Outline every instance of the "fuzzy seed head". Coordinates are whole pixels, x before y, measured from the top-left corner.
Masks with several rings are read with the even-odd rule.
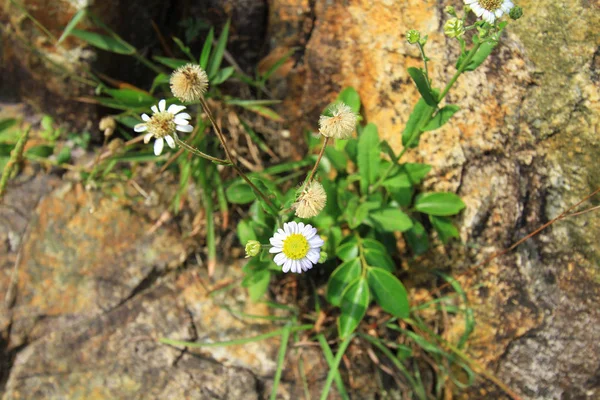
[[[319,182],[313,181],[304,190],[292,207],[296,210],[295,215],[300,218],[310,218],[318,215],[326,205],[327,197],[326,193],[323,187]]]
[[[173,95],[183,102],[192,102],[200,100],[207,90],[209,81],[206,73],[200,66],[193,64],[186,64],[173,72],[170,79],[170,85]]]
[[[349,139],[354,131],[357,123],[357,117],[356,115],[349,106],[343,103],[337,103],[332,106],[329,111],[332,113],[332,117],[321,115],[319,121],[319,131],[323,136],[338,139]]]
[[[173,135],[176,131],[176,124],[174,120],[175,118],[174,114],[166,111],[162,112],[156,113],[146,122],[148,133],[152,134],[156,139],[162,138],[169,135]]]

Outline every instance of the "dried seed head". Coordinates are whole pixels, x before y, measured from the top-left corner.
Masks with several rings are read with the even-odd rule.
[[[200,66],[193,64],[186,64],[173,72],[170,79],[170,85],[173,95],[183,102],[192,102],[200,100],[207,90],[208,86],[208,77],[205,71]]]
[[[113,117],[109,116],[106,116],[101,119],[99,123],[99,129],[104,132],[105,137],[110,137],[114,132],[116,128],[116,123]]]
[[[326,137],[332,137],[338,139],[346,139],[350,138],[355,129],[357,121],[357,117],[356,115],[349,106],[343,103],[339,103],[332,106],[329,111],[332,113],[332,117],[321,115],[319,121],[319,132]]]
[[[318,215],[322,211],[326,204],[327,196],[323,187],[319,182],[313,181],[304,190],[292,207],[296,210],[296,216],[300,218],[310,218]]]

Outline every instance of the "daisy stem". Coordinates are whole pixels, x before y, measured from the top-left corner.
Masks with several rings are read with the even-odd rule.
[[[428,59],[425,53],[425,51],[423,45],[419,42],[417,42],[424,64],[425,75],[428,86],[431,88],[431,83],[429,78],[428,69]]]
[[[225,160],[213,157],[196,149],[193,147],[182,141],[175,135],[173,135],[174,138],[176,143],[183,148],[188,151],[203,158],[207,159],[218,164],[227,165],[231,163],[227,160]]]
[[[245,182],[250,186],[257,196],[259,196],[268,206],[271,210],[273,215],[280,220],[280,217],[277,209],[271,201],[249,178],[236,163],[233,157],[222,132],[220,128],[217,124],[204,98],[201,96],[200,104],[207,115],[224,150],[229,163]]]
[[[329,140],[330,138],[326,136],[321,149],[315,164],[304,186],[305,187],[310,184],[317,170],[321,160],[323,156]]]

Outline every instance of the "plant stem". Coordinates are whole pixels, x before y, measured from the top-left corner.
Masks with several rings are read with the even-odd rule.
[[[342,358],[345,352],[351,341],[354,337],[354,334],[351,334],[341,343],[335,358],[330,366],[330,369],[321,395],[320,400],[327,400],[328,395],[332,384],[334,379],[339,373],[338,369]]]
[[[274,215],[279,219],[278,211],[271,201],[248,177],[235,162],[224,136],[220,128],[217,124],[204,98],[202,96],[200,103],[208,117],[226,154],[226,158],[234,169],[240,176],[253,190],[269,207]]]
[[[221,159],[213,157],[196,149],[193,147],[182,141],[175,135],[173,135],[174,138],[176,143],[183,148],[188,151],[194,154],[218,164],[227,165],[231,163],[227,160]]]
[[[203,191],[202,201],[204,206],[206,222],[206,235],[207,257],[207,269],[209,278],[212,278],[214,274],[216,265],[216,246],[214,218],[213,214],[214,206],[212,196],[212,191],[207,179],[207,175],[212,167],[207,168],[203,159],[198,159],[199,164],[198,175],[198,179]]]
[[[323,144],[318,156],[315,164],[304,186],[305,187],[310,184],[317,170],[321,160],[323,156],[329,140],[330,139],[329,137],[325,137]]]
[[[425,52],[424,48],[420,42],[417,42],[417,44],[421,53],[422,58],[424,63],[425,75],[429,88],[431,88],[431,83],[429,78],[428,69],[428,59],[425,53]]]
[[[331,369],[334,360],[334,356],[328,344],[324,335],[321,332],[317,337],[322,349],[325,358]],[[348,400],[349,398],[348,394],[345,388],[341,376],[337,370],[334,378],[338,391],[343,400]]]
[[[438,103],[444,99],[459,77],[464,71],[480,47],[482,43],[476,43],[474,47],[470,51],[465,59],[461,64],[438,98]],[[380,188],[382,184],[394,167],[400,160],[419,136],[420,132],[415,131],[398,156],[392,162],[390,166],[381,176],[377,183],[373,185],[372,192]],[[422,125],[422,126],[426,126],[430,121],[435,109],[431,108],[427,117]]]

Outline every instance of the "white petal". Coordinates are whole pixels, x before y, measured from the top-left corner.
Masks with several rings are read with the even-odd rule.
[[[283,246],[283,240],[281,240],[275,237],[273,237],[269,239],[269,240],[272,246],[281,247]]]
[[[146,113],[145,115],[145,113],[141,115],[142,120],[146,122],[151,119],[150,118]]]
[[[174,121],[176,125],[189,125],[189,121],[184,119],[180,119],[178,116],[174,118]]]
[[[290,223],[284,223],[283,228],[285,232],[286,236],[292,234],[291,230],[291,226]]]
[[[184,132],[188,133],[193,131],[193,126],[189,125],[176,125],[176,130],[183,132]]]
[[[296,271],[298,274],[302,273],[303,269],[302,271],[302,265],[301,260],[296,260]]]
[[[272,238],[273,239],[277,240],[282,241],[286,238],[285,234],[279,233],[279,231],[275,233],[274,234]]]
[[[510,0],[506,0],[501,6],[502,10],[506,13],[510,13],[510,11],[514,6],[514,5]]]
[[[497,9],[494,13],[497,18],[500,18],[503,14],[503,10],[501,9]]]
[[[185,106],[173,104],[169,106],[167,110],[168,112],[174,114],[178,114],[178,113],[186,108]]]
[[[175,116],[178,118],[187,119],[191,119],[191,116],[187,113],[179,113]]]
[[[317,235],[309,240],[308,242],[311,248],[320,248],[322,245],[323,247],[324,241],[320,238],[321,237]]]
[[[278,233],[283,237],[284,240],[287,236],[286,232],[283,229],[279,228],[277,232]]]
[[[143,132],[147,130],[147,128],[146,124],[141,123],[134,126],[134,131],[137,132]]]
[[[294,260],[290,260],[290,272],[295,273],[296,273],[296,261]]]
[[[156,156],[159,156],[162,152],[164,146],[164,142],[163,138],[157,138],[154,144],[154,152]]]
[[[287,257],[282,253],[278,253],[274,258],[274,262],[279,266],[283,265],[283,264],[287,259]]]
[[[483,14],[485,10],[478,4],[473,4],[471,7],[474,13],[479,17],[481,17]]]
[[[290,271],[291,265],[291,260],[287,259],[286,259],[283,265],[282,272],[286,273]]]
[[[151,108],[151,110],[154,112],[152,113],[157,113],[159,112],[157,106],[155,105],[154,104]]]
[[[310,249],[306,256],[306,258],[311,262],[315,265],[318,261],[320,257],[320,253],[319,251],[315,249]]]
[[[143,140],[145,144],[149,143],[149,142],[153,137],[154,136],[150,133],[149,133],[144,136]]]
[[[175,142],[174,140],[171,136],[167,135],[166,135],[164,139],[165,139],[169,147],[173,149],[177,146],[175,146]]]
[[[310,228],[309,232],[305,234],[305,238],[306,236],[307,240],[309,240],[315,236],[317,232],[317,230],[316,228],[312,228],[312,226],[308,225]]]
[[[166,101],[163,99],[161,99],[158,104],[158,105],[160,112],[164,112],[166,107]]]
[[[299,233],[303,233],[304,227],[305,229],[305,224],[303,222],[299,222],[301,223],[298,223],[298,227]]]
[[[270,254],[271,253],[279,253],[283,251],[283,248],[281,247],[274,246],[269,249]]]

